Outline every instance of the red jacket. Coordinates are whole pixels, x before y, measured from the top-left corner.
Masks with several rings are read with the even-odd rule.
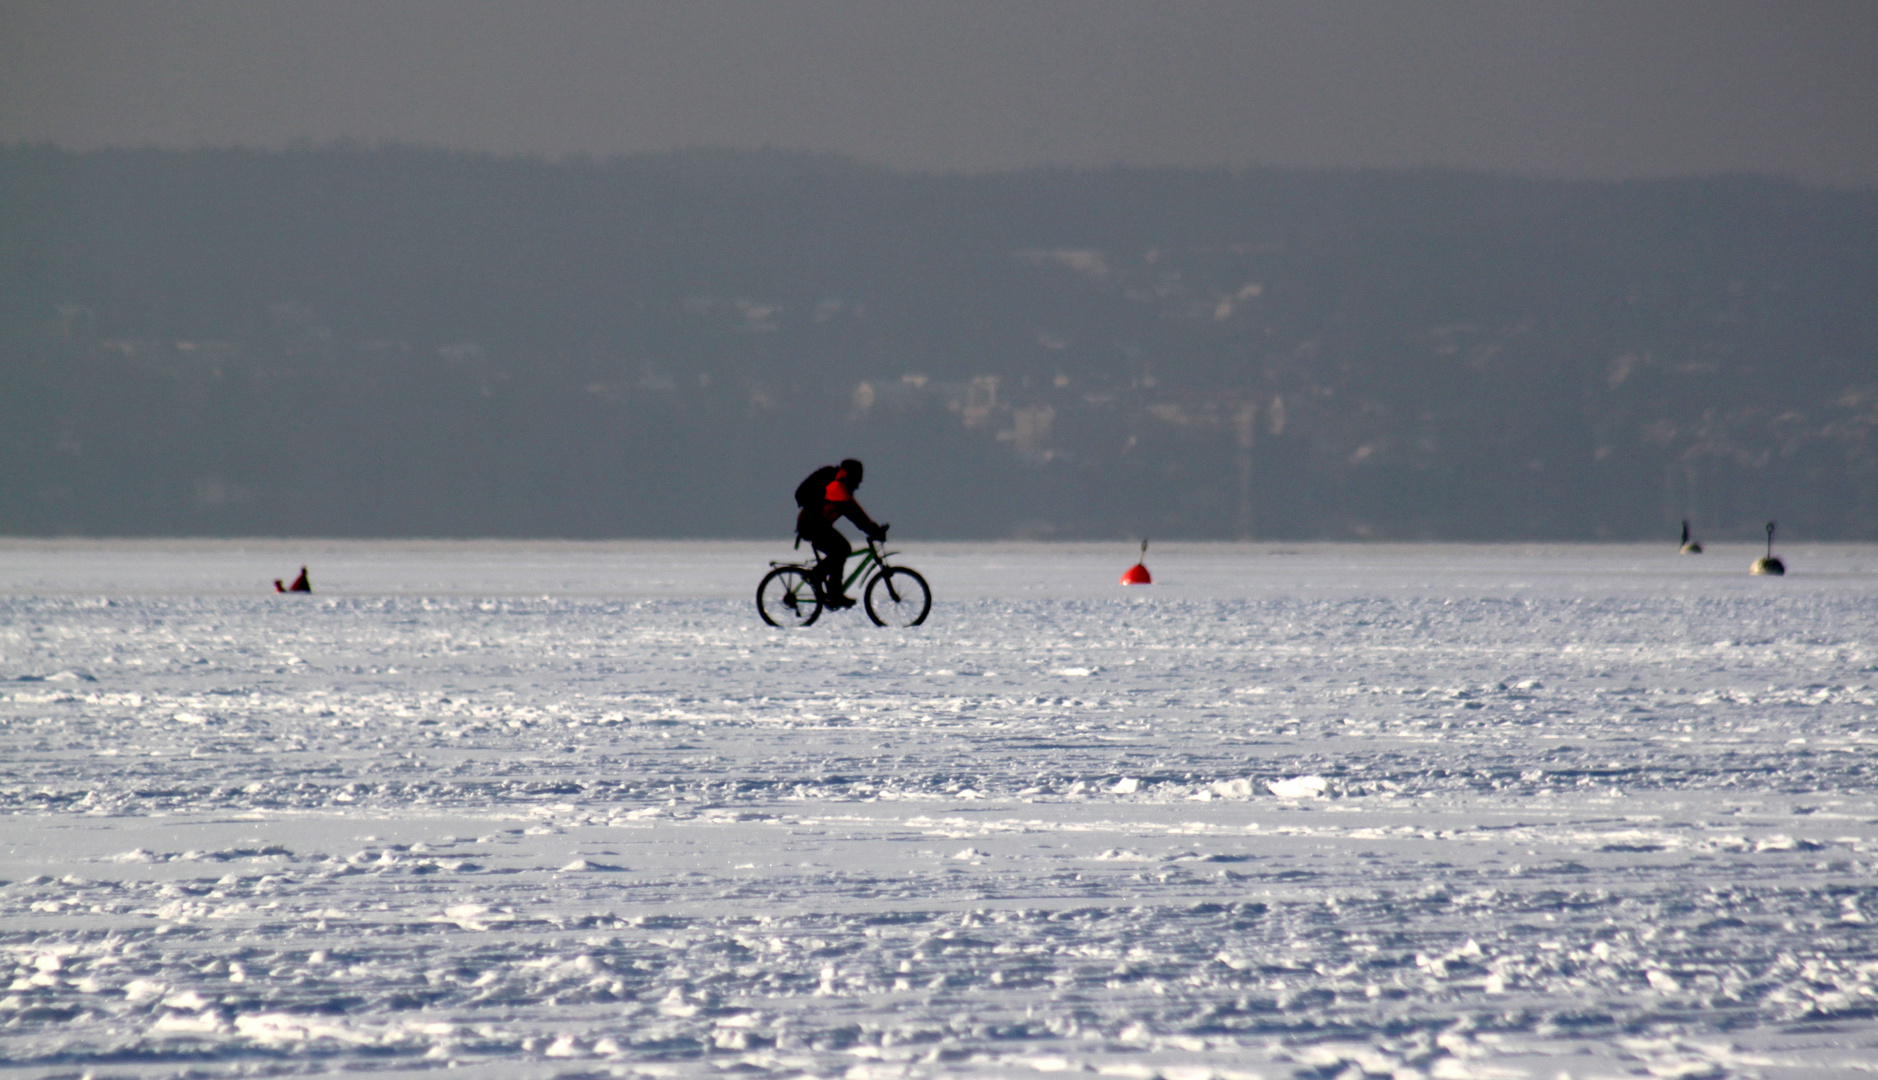
[[[846,481],[847,475],[845,471],[839,471],[837,477],[825,487],[822,514],[825,521],[832,524],[845,516],[870,537],[876,535],[880,528],[854,499],[853,494]]]

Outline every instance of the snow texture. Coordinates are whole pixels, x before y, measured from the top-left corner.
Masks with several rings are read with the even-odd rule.
[[[761,624],[749,596],[778,544],[104,543],[0,543],[0,963],[0,1077],[301,1075],[1026,1077],[1059,1072],[1134,1078],[1869,1077],[1878,1059],[1878,768],[1878,549],[1791,547],[1786,579],[1750,578],[1751,551],[1573,547],[1156,545],[1151,588],[1116,586],[1130,546],[910,545],[903,560],[929,574],[937,603],[926,627],[881,631],[850,610],[790,633]],[[262,591],[309,563],[313,596]]]

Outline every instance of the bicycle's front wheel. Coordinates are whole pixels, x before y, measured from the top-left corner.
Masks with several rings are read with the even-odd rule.
[[[805,627],[816,621],[822,610],[822,600],[806,569],[799,566],[783,566],[772,570],[762,578],[757,590],[756,601],[759,613],[767,624],[782,628]]]
[[[887,567],[868,582],[864,595],[865,610],[876,625],[902,628],[920,625],[928,615],[931,605],[931,594],[925,579],[917,571],[903,567]]]

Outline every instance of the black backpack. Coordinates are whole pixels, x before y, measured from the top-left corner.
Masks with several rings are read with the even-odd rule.
[[[825,493],[827,485],[835,480],[839,470],[836,466],[826,465],[816,469],[797,486],[795,493],[795,501],[800,509],[820,508],[825,502]]]

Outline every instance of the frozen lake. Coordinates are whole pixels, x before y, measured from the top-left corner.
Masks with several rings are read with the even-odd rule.
[[[789,633],[759,623],[750,593],[781,545],[0,541],[0,940],[12,981],[0,1004],[0,1077],[254,1076],[328,1072],[470,1076],[1032,1077],[1056,1071],[1138,1078],[1865,1077],[1878,1070],[1878,547],[1785,545],[1788,578],[1750,578],[1751,546],[1681,558],[1672,547],[1155,545],[1152,588],[1118,588],[1131,545],[903,545],[937,596],[927,626],[887,632],[850,610]],[[309,564],[314,596],[265,591]]]

